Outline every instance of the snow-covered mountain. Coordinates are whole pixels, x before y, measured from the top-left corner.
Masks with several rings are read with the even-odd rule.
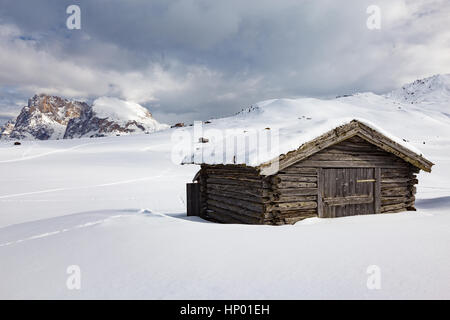
[[[13,120],[9,120],[2,126],[0,126],[0,138],[3,137],[9,137],[14,128],[15,124],[15,121]]]
[[[386,97],[403,103],[412,104],[419,104],[423,106],[430,107],[435,110],[445,111],[450,112],[450,74],[445,74],[443,75],[439,74],[426,78],[417,80],[411,83],[405,85],[401,88],[393,91],[385,95]],[[444,110],[445,106],[447,106],[447,110]]]
[[[168,128],[169,126],[165,124],[161,124],[154,119],[149,111],[145,108],[136,103],[120,100],[116,98],[103,97],[94,101],[92,108],[84,110],[79,117],[71,119],[68,124],[63,138],[96,137],[116,134],[140,132],[152,132]]]
[[[14,122],[7,123],[4,127],[5,133],[9,132],[9,135],[3,133],[1,138],[22,139],[36,139],[40,140],[57,139],[63,138],[67,125],[70,119],[77,117],[85,110],[89,108],[87,104],[83,102],[67,100],[56,96],[50,96],[43,94],[35,96],[28,100],[28,105],[23,108]]]
[[[27,106],[23,108],[16,120],[6,123],[0,130],[0,138],[5,139],[26,139],[49,140],[86,137],[93,137],[144,132],[152,132],[170,127],[158,122],[154,119],[148,110],[138,104],[113,98],[103,97],[96,100],[91,107],[87,103],[65,99],[55,96],[41,94],[29,99]]]

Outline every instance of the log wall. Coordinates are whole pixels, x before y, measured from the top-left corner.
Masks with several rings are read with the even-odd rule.
[[[204,186],[203,200],[204,212],[204,217],[224,223],[234,223],[261,224],[268,223],[266,217],[266,208],[267,204],[270,200],[270,191],[268,183],[260,176],[255,168],[243,166],[229,165],[202,165],[201,179]]]
[[[381,168],[381,213],[392,213],[396,212],[416,210],[414,206],[416,189],[415,184],[419,183],[415,175],[420,171],[412,166],[409,165],[402,168],[390,169]]]
[[[271,204],[268,211],[271,212],[272,220],[273,224],[292,224],[305,218],[317,216],[318,196],[318,168],[308,168],[291,166],[271,177],[272,187]]]

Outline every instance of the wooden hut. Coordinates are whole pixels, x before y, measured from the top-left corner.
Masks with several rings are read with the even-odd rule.
[[[192,183],[187,185],[187,215],[196,215],[222,223],[269,224],[291,224],[308,217],[330,218],[366,214],[391,213],[414,209],[416,186],[418,182],[416,174],[421,170],[431,172],[432,162],[362,122],[353,120],[324,134],[277,158],[254,167],[235,164],[202,164]]]

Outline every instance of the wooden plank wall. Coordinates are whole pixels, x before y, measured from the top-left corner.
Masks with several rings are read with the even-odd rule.
[[[415,200],[416,187],[415,186],[418,182],[416,175],[419,171],[418,169],[409,165],[402,168],[396,168],[392,169],[384,168],[381,169],[381,213],[388,213],[399,212],[407,210],[415,210],[414,204]]]
[[[359,137],[355,136],[335,145],[329,147],[294,165],[294,166],[305,167],[320,167],[324,168],[329,167],[339,167],[343,168],[347,167],[398,168],[403,168],[409,164],[400,158],[379,148]]]
[[[317,215],[317,169],[313,168],[289,168],[275,176],[264,178],[259,175],[255,168],[219,165],[204,165],[200,176],[203,181],[203,185],[205,192],[204,198],[206,208],[205,217],[224,223],[269,224],[291,224],[305,218]]]
[[[266,217],[265,213],[267,204],[270,200],[269,193],[269,186],[258,173],[256,169],[251,167],[227,165],[202,165],[205,188],[205,201],[206,209],[205,214],[207,218],[211,218],[220,222],[226,223],[264,224]]]
[[[225,223],[272,224],[291,224],[308,217],[316,216],[321,209],[319,176],[321,168],[339,167],[344,168],[375,168],[375,175],[377,179],[375,187],[375,213],[395,212],[407,210],[414,210],[414,198],[417,169],[401,159],[373,145],[358,137],[354,137],[325,149],[300,162],[296,163],[272,176],[262,177],[255,168],[236,165],[202,165],[201,173],[198,178],[201,185],[202,213],[204,217]]]
[[[318,168],[304,168],[293,165],[280,172],[271,178],[273,192],[271,197],[272,201],[268,209],[272,216],[273,224],[292,224],[305,218],[317,216],[318,196]]]
[[[272,210],[279,219],[280,223],[292,223],[314,215],[320,215],[322,207],[320,188],[328,182],[319,180],[320,172],[323,168],[375,168],[375,209],[375,213],[382,213],[397,212],[407,210],[414,210],[414,200],[415,189],[414,185],[418,183],[415,175],[419,170],[398,157],[379,148],[356,136],[325,149],[300,162],[296,163],[273,176],[273,184],[274,196],[284,201]]]

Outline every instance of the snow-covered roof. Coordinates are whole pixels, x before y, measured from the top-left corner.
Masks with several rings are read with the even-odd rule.
[[[398,138],[388,134],[383,130],[377,128],[372,124],[366,121],[354,119],[347,123],[332,129],[314,139],[303,144],[298,148],[269,161],[263,163],[258,166],[262,175],[270,175],[310,156],[332,145],[336,144],[354,136],[358,136],[384,150],[388,152],[392,153],[415,166],[430,173],[433,163],[429,161],[411,149],[404,146]]]
[[[274,161],[291,157],[292,152],[298,152],[311,155],[305,148],[317,144],[322,137],[333,132],[339,128],[343,133],[346,125],[355,130],[352,134],[366,135],[364,139],[369,140],[369,132],[375,133],[377,138],[384,141],[379,146],[389,144],[383,149],[394,153],[423,170],[430,171],[432,163],[425,159],[420,151],[405,140],[391,134],[372,122],[362,117],[333,117],[333,115],[342,114],[342,109],[349,114],[363,115],[367,110],[354,105],[335,100],[303,99],[283,99],[264,101],[232,117],[223,119],[215,125],[213,130],[203,129],[202,137],[208,139],[207,143],[196,142],[194,150],[184,157],[183,163],[200,164],[238,164],[260,168],[263,175],[273,174],[274,169],[268,169]],[[338,142],[350,137],[343,134],[340,141],[337,137],[333,143]],[[296,157],[298,162],[302,157]]]

